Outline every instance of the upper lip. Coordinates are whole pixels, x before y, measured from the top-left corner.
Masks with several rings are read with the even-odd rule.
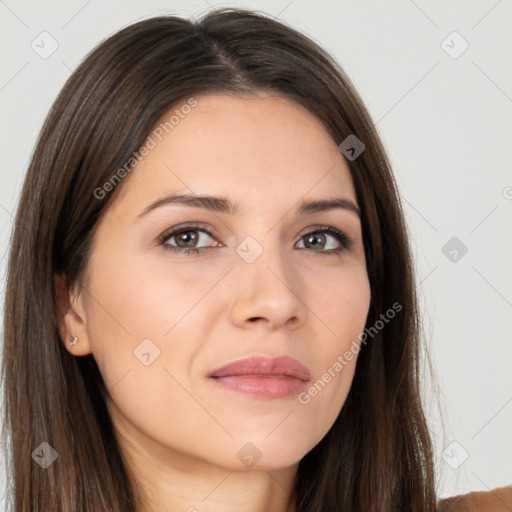
[[[310,373],[307,367],[295,359],[288,356],[280,356],[272,358],[266,356],[256,355],[237,360],[227,364],[217,369],[210,373],[209,377],[240,376],[265,376],[269,375],[280,376],[290,376],[305,381],[310,381]]]

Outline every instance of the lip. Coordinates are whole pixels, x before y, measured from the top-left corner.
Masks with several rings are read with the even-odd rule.
[[[247,357],[227,364],[211,372],[209,376],[215,383],[228,390],[249,394],[267,399],[281,398],[298,393],[306,387],[311,378],[308,368],[298,361],[288,356],[281,356],[272,358],[260,355]]]

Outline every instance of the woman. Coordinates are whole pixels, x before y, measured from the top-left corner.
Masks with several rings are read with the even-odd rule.
[[[435,511],[436,493],[432,447],[420,397],[420,326],[406,226],[392,172],[381,142],[361,100],[339,65],[311,40],[281,23],[250,11],[227,9],[212,12],[196,23],[172,16],[149,19],[125,28],[98,46],[72,74],[56,101],[44,125],[25,180],[16,217],[8,274],[3,362],[5,412],[4,437],[9,434],[12,510],[109,511],[231,510],[244,511]]]

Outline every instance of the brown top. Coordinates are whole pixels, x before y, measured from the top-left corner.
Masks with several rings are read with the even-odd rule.
[[[438,508],[438,512],[512,512],[512,486],[501,487],[488,491],[473,492],[444,499],[439,502]]]

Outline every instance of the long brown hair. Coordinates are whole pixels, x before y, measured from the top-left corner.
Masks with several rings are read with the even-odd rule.
[[[401,511],[426,512],[435,510],[436,491],[432,444],[420,395],[422,346],[421,326],[409,240],[400,199],[384,147],[363,102],[339,64],[311,39],[262,13],[233,8],[213,10],[196,22],[172,16],[154,17],[126,27],[97,46],[74,71],[57,98],[42,128],[23,186],[16,215],[9,261],[5,307],[2,375],[5,409],[3,438],[10,450],[7,469],[14,511],[95,511],[136,512],[136,493],[105,405],[106,388],[93,356],[72,357],[60,341],[53,275],[65,276],[68,287],[82,280],[95,227],[120,187],[100,198],[97,193],[144,143],[158,119],[173,106],[196,94],[218,91],[234,95],[265,90],[294,100],[316,115],[338,145],[353,134],[366,146],[358,158],[347,159],[361,212],[363,240],[371,289],[371,303],[366,325],[371,328],[395,302],[402,306],[401,312],[362,346],[350,392],[336,421],[324,438],[300,462],[293,491],[298,512],[349,511]],[[45,441],[55,450],[59,458],[44,470],[31,455]]]

